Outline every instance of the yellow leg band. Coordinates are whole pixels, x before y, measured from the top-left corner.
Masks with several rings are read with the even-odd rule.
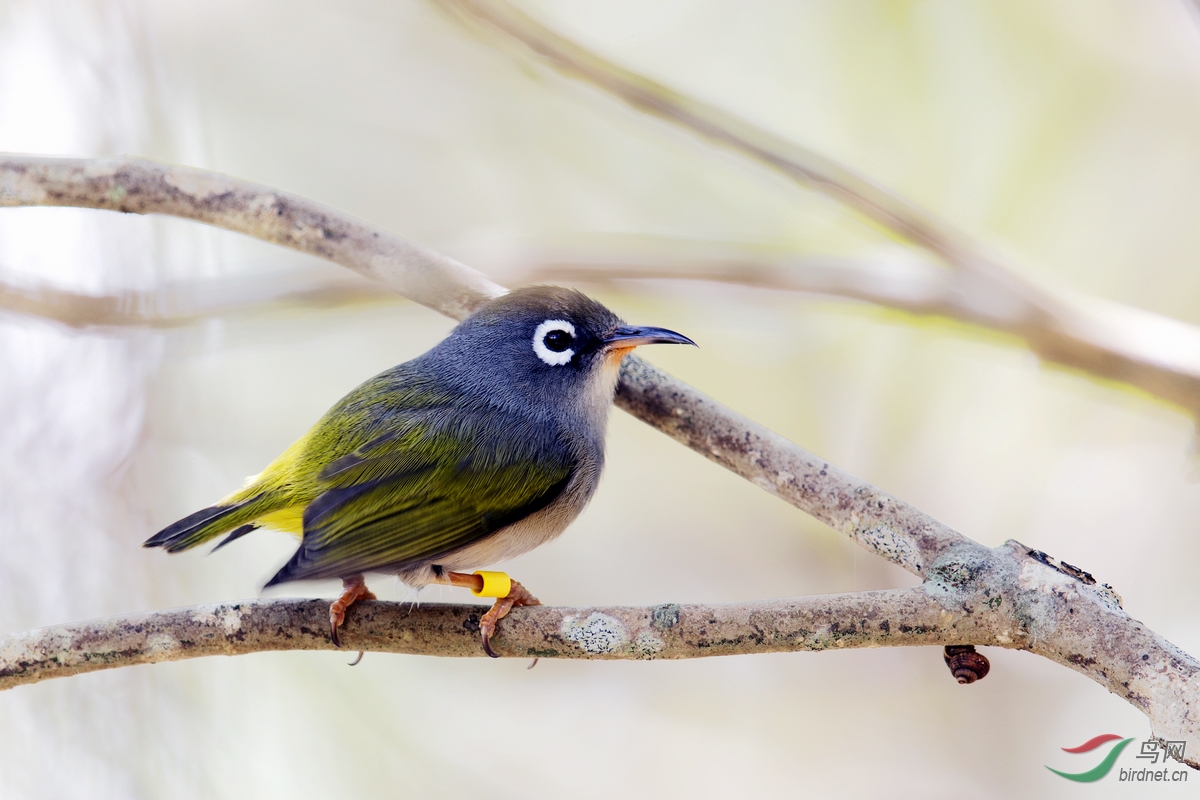
[[[511,578],[505,572],[485,571],[477,571],[472,574],[482,577],[483,581],[482,588],[478,590],[472,589],[472,593],[476,596],[484,597],[501,598],[507,597],[510,593],[512,584]]]

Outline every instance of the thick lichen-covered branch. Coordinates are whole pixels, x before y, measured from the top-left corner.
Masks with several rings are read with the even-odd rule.
[[[517,609],[502,622],[491,644],[497,655],[515,657],[615,659],[672,659],[745,653],[827,649],[833,647],[934,644],[947,637],[961,639],[979,633],[969,629],[956,636],[940,605],[918,588],[717,606],[667,604],[646,608],[557,608],[542,606]],[[246,601],[125,616],[39,630],[0,639],[0,690],[49,678],[115,667],[212,655],[231,655],[268,650],[336,650],[328,633],[328,601],[287,599]],[[354,604],[340,633],[345,650],[461,657],[483,657],[478,622],[486,605],[411,604],[370,601]]]
[[[945,553],[930,566],[927,581],[914,588],[719,605],[665,604],[642,608],[519,608],[503,620],[491,644],[497,655],[512,657],[646,660],[865,647],[971,644],[1030,650],[1082,672],[1147,713],[1157,737],[1197,744],[1195,683],[1200,677],[1200,664],[1128,616],[1110,588],[1098,585],[1087,573],[1012,541],[994,551],[968,542]],[[53,627],[0,638],[0,689],[98,670],[215,655],[233,655],[271,650],[331,650],[326,600],[256,600],[146,613]],[[482,657],[478,628],[484,606],[363,602],[352,607],[340,632],[346,650],[460,657]]]

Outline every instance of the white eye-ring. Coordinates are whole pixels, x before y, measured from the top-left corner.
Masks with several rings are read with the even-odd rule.
[[[533,337],[533,349],[540,359],[548,365],[557,366],[565,365],[573,358],[575,351],[570,345],[574,342],[576,330],[573,324],[565,320],[554,319],[542,322],[537,328]]]

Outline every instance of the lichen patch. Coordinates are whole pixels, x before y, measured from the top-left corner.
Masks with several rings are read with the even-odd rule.
[[[614,652],[628,641],[629,637],[622,622],[614,617],[595,611],[584,620],[570,615],[563,619],[561,631],[564,638],[575,643],[584,651],[590,654],[600,654]]]
[[[642,631],[635,637],[633,645],[633,653],[639,657],[644,658],[652,658],[662,651],[665,645],[663,641],[649,631]]]
[[[226,635],[231,635],[241,630],[241,614],[235,609],[225,609],[219,615],[209,610],[205,609],[191,615],[191,620],[198,624],[211,627],[220,627]]]

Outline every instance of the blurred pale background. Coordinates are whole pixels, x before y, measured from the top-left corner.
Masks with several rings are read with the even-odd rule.
[[[955,685],[933,647],[652,663],[444,660],[370,654],[353,670],[342,653],[270,654],[141,667],[48,682],[0,694],[0,797],[535,797],[1114,797],[1183,795],[1185,786],[1069,785],[1043,767],[1082,768],[1059,751],[1103,732],[1146,738],[1145,717],[1081,676],[1030,654],[991,651],[993,674],[973,687]],[[893,255],[903,248],[829,200],[532,64],[418,0],[362,0],[338,3],[147,0],[42,3],[0,0],[0,151],[74,155],[137,154],[216,170],[314,198],[445,252],[500,278],[529,251]],[[1171,2],[681,2],[525,3],[527,11],[612,59],[842,161],[1013,256],[1040,279],[1200,324],[1200,30],[1192,7]],[[668,326],[695,337],[702,349],[661,349],[648,358],[733,407],[991,546],[1013,537],[1087,569],[1122,593],[1130,613],[1190,652],[1200,652],[1199,501],[1190,419],[1139,394],[1046,366],[1008,339],[828,298],[685,282],[629,281],[581,285],[632,321]],[[356,383],[431,346],[452,322],[401,299],[246,312],[175,328],[75,329],[15,314],[0,315],[0,630],[8,632],[96,616],[253,596],[294,545],[283,535],[261,532],[211,557],[141,550],[146,535],[239,486]],[[739,600],[909,585],[916,580],[622,413],[614,412],[606,477],[592,506],[559,541],[506,566],[548,603],[582,605]],[[95,293],[158,289],[172,282],[341,269],[194,223],[75,210],[0,210],[0,265],[5,281]],[[387,598],[411,597],[394,579],[370,584]],[[433,589],[421,599],[464,601],[461,593]],[[289,592],[334,593],[323,584],[288,587]]]

